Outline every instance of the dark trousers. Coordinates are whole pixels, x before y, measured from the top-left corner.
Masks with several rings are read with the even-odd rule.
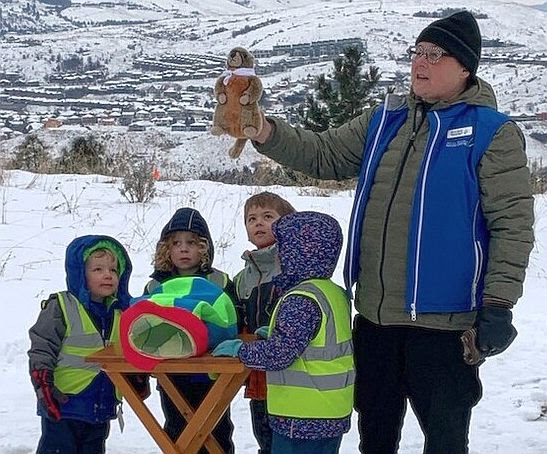
[[[181,392],[192,407],[197,408],[213,385],[213,381],[209,380],[206,375],[197,377],[196,374],[174,374],[169,377],[176,387]],[[175,442],[187,424],[186,421],[177,408],[161,387],[159,385],[161,404],[165,419],[164,429],[170,438]],[[230,416],[230,410],[229,407],[219,421],[212,433],[226,454],[231,454],[235,453],[232,439],[233,425]],[[208,450],[205,448],[201,448],[198,454],[207,454]]]
[[[270,454],[272,451],[272,431],[269,424],[267,410],[267,401],[263,400],[250,400],[250,407],[252,427],[253,433],[258,443],[259,447],[258,454]]]
[[[360,451],[367,454],[391,454],[397,452],[408,398],[425,436],[424,454],[468,454],[468,432],[472,408],[481,398],[482,390],[477,367],[467,365],[463,360],[463,348],[460,340],[461,332],[436,330],[408,327],[382,327],[371,323],[358,314],[355,320],[353,336],[356,373],[355,396],[355,406],[359,415]]]
[[[110,422],[95,424],[76,420],[66,419],[62,419],[57,422],[46,417],[42,417],[41,425],[42,429],[42,434],[37,449],[37,454],[101,454],[105,452],[105,443],[109,433],[110,427]]]
[[[336,454],[339,452],[342,436],[315,440],[299,439],[292,439],[280,434],[273,432],[272,445],[272,454]]]

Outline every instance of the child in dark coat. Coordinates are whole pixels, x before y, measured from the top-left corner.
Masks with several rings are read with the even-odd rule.
[[[254,195],[247,199],[244,208],[244,222],[249,242],[254,245],[256,249],[244,252],[242,256],[246,266],[234,277],[237,299],[237,306],[239,318],[241,322],[240,331],[253,334],[260,326],[268,325],[278,296],[278,292],[274,284],[274,278],[281,272],[277,258],[277,248],[271,227],[273,223],[282,216],[296,211],[289,202],[276,194],[266,191]],[[259,446],[259,454],[270,454],[272,434],[268,421],[266,410],[266,384],[265,371],[252,371],[246,384],[245,397],[250,398],[250,405],[252,429]]]
[[[157,245],[154,261],[154,271],[151,276],[152,280],[145,286],[145,294],[149,294],[160,285],[172,278],[183,276],[199,276],[208,280],[224,290],[234,300],[233,284],[227,274],[212,267],[214,256],[214,247],[207,223],[198,210],[191,208],[182,208],[177,210],[170,220],[161,231],[160,239]],[[198,407],[214,383],[207,375],[195,374],[174,374],[169,377],[176,387],[181,390],[188,401],[194,408]],[[162,387],[158,386],[163,412],[165,416],[165,424],[164,429],[172,440],[176,441],[187,423]],[[233,427],[229,408],[221,419],[212,433],[226,454],[234,453],[234,446],[232,440]],[[207,454],[207,450],[202,447],[199,454]]]

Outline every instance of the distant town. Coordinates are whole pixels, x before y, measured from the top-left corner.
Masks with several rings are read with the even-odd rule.
[[[97,126],[122,126],[131,131],[144,131],[152,127],[166,127],[173,131],[208,131],[214,110],[212,81],[224,71],[225,56],[185,53],[176,55],[140,56],[132,62],[133,69],[110,75],[100,64],[81,67],[82,58],[75,55],[71,60],[59,62],[59,70],[45,81],[26,79],[24,75],[16,72],[0,72],[0,139],[7,139],[42,128],[58,128],[64,125],[78,125],[91,128]],[[300,66],[332,60],[348,46],[355,46],[366,55],[366,43],[360,37],[275,46],[271,49],[252,49],[257,61],[256,72],[260,75],[281,73]],[[268,89],[266,106],[290,119],[291,106],[303,101],[314,82],[313,77],[298,81],[284,80]],[[483,58],[483,62],[547,66],[547,54],[509,53],[506,49],[502,52],[486,54]],[[381,86],[401,88],[407,81],[404,76],[387,74],[382,77]],[[547,113],[518,116],[517,120],[547,120]],[[37,45],[27,39],[21,38],[18,44]],[[201,84],[205,79],[208,85]]]

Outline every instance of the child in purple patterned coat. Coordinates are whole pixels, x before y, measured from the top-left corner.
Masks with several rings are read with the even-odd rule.
[[[237,356],[249,368],[268,371],[268,406],[269,420],[273,433],[272,454],[310,453],[317,454],[332,454],[338,452],[343,435],[350,427],[354,375],[352,353],[349,303],[343,290],[330,281],[339,256],[342,244],[342,235],[340,227],[336,220],[325,214],[314,212],[300,212],[284,216],[274,223],[272,227],[278,246],[281,274],[275,278],[275,283],[283,295],[275,310],[267,339],[244,344],[238,339],[222,342],[212,353],[217,356]],[[332,407],[339,405],[344,408],[327,408],[322,415],[299,416],[289,416],[292,405],[307,407],[305,396],[293,403],[275,402],[270,390],[272,371],[281,371],[279,375],[289,375],[295,370],[290,366],[297,361],[301,361],[310,351],[310,345],[329,323],[328,317],[336,318],[337,330],[341,327],[335,338],[343,332],[346,336],[346,348],[340,359],[350,366],[344,371],[335,375],[343,377],[341,388]],[[301,289],[314,283],[326,284],[331,291],[323,293],[330,301],[335,294],[334,301],[329,302],[332,312],[326,311],[324,306],[315,298],[293,293],[297,288]],[[277,407],[290,407],[284,414],[274,409]],[[326,405],[333,401],[325,399]],[[317,390],[318,396],[322,396],[321,391]],[[315,347],[315,356],[319,348]]]

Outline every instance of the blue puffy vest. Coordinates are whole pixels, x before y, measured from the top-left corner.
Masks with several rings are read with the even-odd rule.
[[[408,239],[408,254],[406,284],[406,308],[414,317],[416,313],[437,312],[461,312],[473,310],[481,306],[488,251],[489,235],[480,203],[480,191],[478,173],[479,162],[499,129],[509,118],[491,108],[460,103],[441,110],[428,111],[429,136],[415,185]],[[385,104],[378,109],[370,120],[350,223],[344,273],[346,288],[350,291],[358,278],[360,246],[365,211],[376,172],[383,154],[408,117],[408,106],[404,105],[389,111],[387,99]]]

